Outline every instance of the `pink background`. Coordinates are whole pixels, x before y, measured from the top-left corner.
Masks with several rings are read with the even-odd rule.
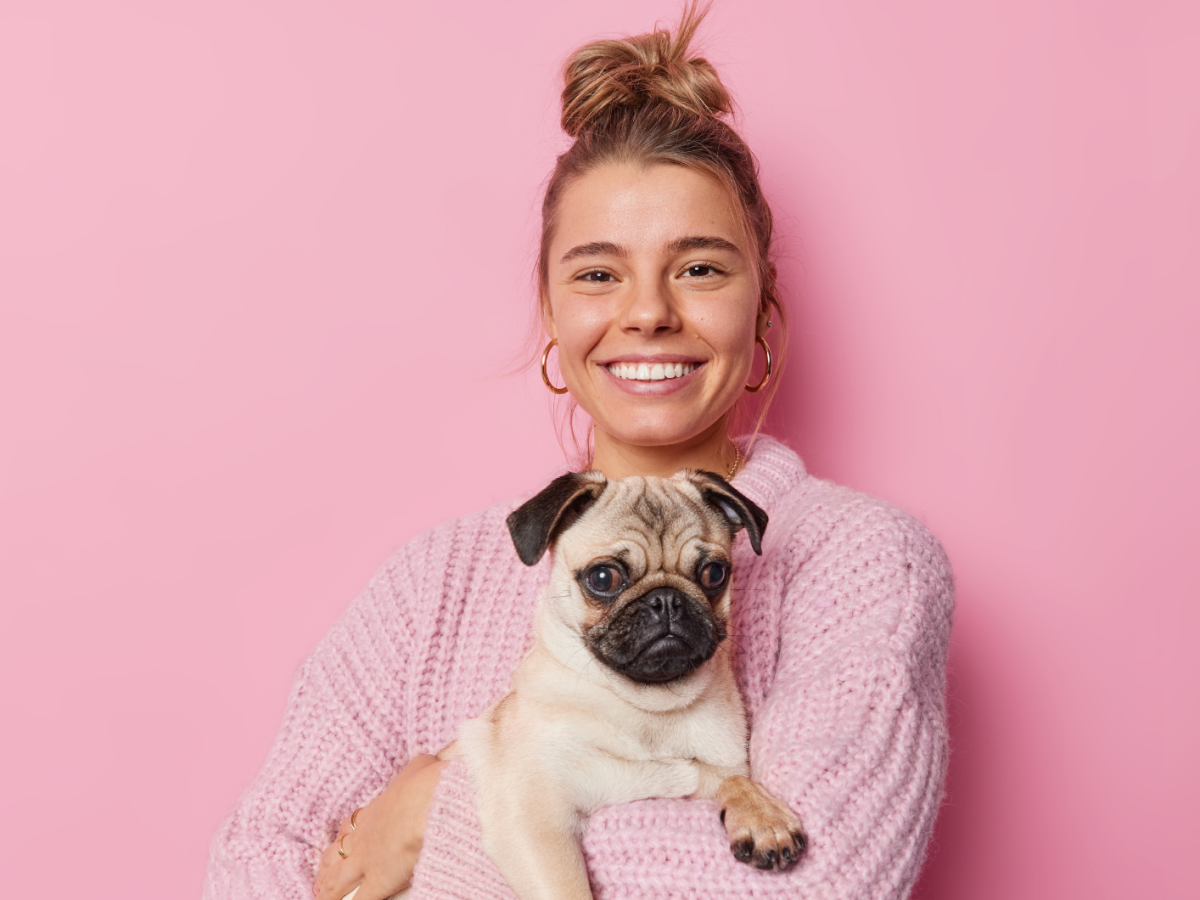
[[[535,487],[563,462],[535,373],[502,378],[527,333],[538,191],[557,147],[555,73],[567,51],[586,39],[675,17],[676,0],[475,3],[6,1],[0,5],[0,773],[6,897],[196,898],[210,836],[267,753],[297,664],[391,549],[424,527]],[[954,749],[948,797],[918,898],[1197,898],[1198,764],[1200,757],[1197,575],[1200,181],[1200,19],[1195,2],[720,2],[706,28],[711,55],[737,95],[782,227],[783,270],[794,317],[793,359],[772,423],[818,473],[882,496],[919,514],[945,542],[960,582],[949,691]]]

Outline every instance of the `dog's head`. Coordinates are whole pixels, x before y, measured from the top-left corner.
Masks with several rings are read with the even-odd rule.
[[[534,565],[551,546],[555,563],[547,598],[566,633],[580,638],[593,657],[616,674],[642,685],[668,685],[686,677],[711,658],[726,635],[732,567],[732,537],[744,527],[755,553],[761,554],[761,539],[768,520],[766,513],[716,474],[686,469],[671,478],[635,477],[610,482],[598,472],[571,473],[560,477],[509,516],[508,525],[519,556],[526,565]]]

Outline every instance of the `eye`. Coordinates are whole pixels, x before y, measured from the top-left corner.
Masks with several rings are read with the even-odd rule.
[[[624,585],[624,578],[621,572],[614,565],[597,565],[586,572],[587,587],[594,593],[600,595],[611,595],[617,593]]]
[[[607,283],[614,280],[613,274],[600,270],[595,270],[586,272],[579,276],[579,280],[596,284]]]
[[[720,274],[720,270],[715,266],[710,264],[698,264],[689,265],[683,272],[682,276],[701,279],[711,277],[715,275]]]
[[[728,579],[729,568],[727,564],[720,562],[712,562],[704,565],[701,569],[699,575],[700,585],[707,591],[713,591],[722,587]]]

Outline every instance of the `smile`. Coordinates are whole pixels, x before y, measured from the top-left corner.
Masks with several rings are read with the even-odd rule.
[[[606,366],[607,370],[617,378],[628,380],[647,381],[658,381],[682,377],[697,369],[699,364],[693,363],[625,363],[617,362]]]

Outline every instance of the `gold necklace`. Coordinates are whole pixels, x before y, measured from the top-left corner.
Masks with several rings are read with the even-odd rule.
[[[726,478],[727,481],[731,481],[737,471],[741,461],[740,450],[735,443],[735,460],[730,468]]]

